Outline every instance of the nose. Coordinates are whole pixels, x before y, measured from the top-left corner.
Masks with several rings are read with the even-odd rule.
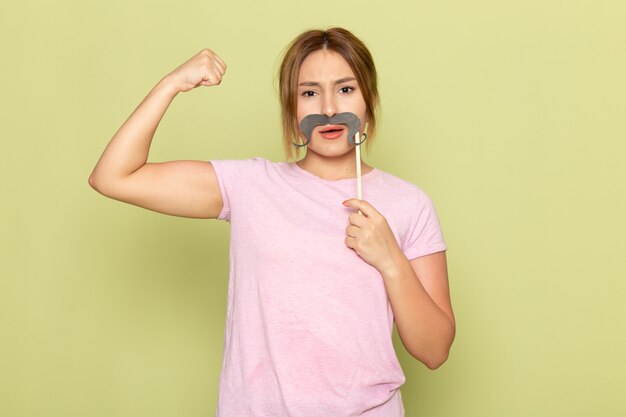
[[[331,94],[325,94],[323,99],[322,102],[322,106],[321,113],[328,117],[331,117],[335,115],[337,110],[335,100],[333,95]]]

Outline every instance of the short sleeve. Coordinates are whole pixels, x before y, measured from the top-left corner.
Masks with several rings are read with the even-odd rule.
[[[409,260],[434,253],[447,250],[447,246],[444,240],[442,231],[436,211],[432,201],[423,191],[419,190],[417,201],[413,209],[414,213],[403,246],[403,252]]]
[[[265,161],[261,158],[255,157],[255,158],[239,160],[209,160],[216,174],[223,203],[223,207],[217,219],[230,222],[230,215],[233,206],[237,204],[237,198],[246,192],[245,187],[249,185],[249,181],[250,175],[254,175],[255,171]]]

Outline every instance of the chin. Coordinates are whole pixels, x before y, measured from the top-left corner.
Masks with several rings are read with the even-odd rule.
[[[351,148],[333,149],[319,149],[311,148],[313,149],[309,149],[309,151],[323,157],[332,158],[336,158],[345,156],[351,152],[352,150]]]

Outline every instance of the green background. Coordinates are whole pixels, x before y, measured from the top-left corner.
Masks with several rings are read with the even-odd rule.
[[[149,160],[250,158],[256,156],[283,161],[275,77],[279,53],[293,37],[309,27],[345,26],[365,41],[375,58],[380,76],[382,115],[379,135],[367,162],[419,185],[436,203],[447,244],[452,298],[459,328],[449,361],[433,372],[407,354],[395,333],[394,342],[408,381],[402,388],[407,417],[434,416],[626,416],[625,379],[626,213],[626,4],[621,1],[419,1],[368,3],[361,1],[272,2],[152,1],[3,1],[1,6],[0,161],[2,239],[0,243],[0,415],[8,417],[197,417],[214,415],[225,322],[228,257],[228,223],[166,216],[102,197],[86,181],[108,141],[159,79],[206,46],[217,52],[229,66],[222,85],[179,94],[157,129]]]

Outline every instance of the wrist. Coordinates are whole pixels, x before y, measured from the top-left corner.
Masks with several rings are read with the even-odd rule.
[[[394,245],[395,246],[389,250],[389,255],[379,269],[379,271],[384,278],[388,278],[392,279],[397,276],[402,275],[402,271],[405,263],[409,263],[406,257],[399,247],[400,246]]]
[[[172,97],[172,98],[176,96],[180,91],[176,82],[169,74],[160,80],[157,84],[155,88],[163,91]]]

